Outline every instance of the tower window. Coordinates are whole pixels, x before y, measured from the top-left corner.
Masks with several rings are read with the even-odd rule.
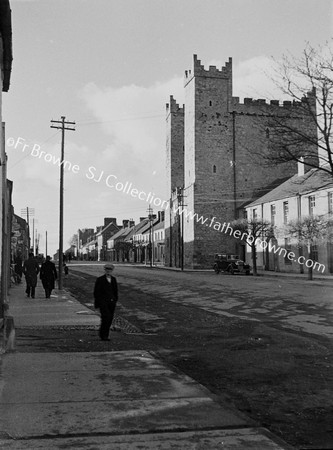
[[[209,106],[212,106],[212,101],[210,99],[209,104]]]
[[[216,173],[217,170],[216,165],[213,165],[213,173]]]
[[[266,138],[269,139],[270,137],[270,132],[269,128],[266,128]]]

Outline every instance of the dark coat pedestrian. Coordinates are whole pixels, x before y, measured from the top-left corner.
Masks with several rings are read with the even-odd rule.
[[[98,278],[95,283],[94,292],[94,304],[95,308],[100,310],[101,318],[101,322],[100,329],[99,333],[101,340],[105,341],[109,340],[109,333],[112,323],[116,306],[118,299],[118,289],[117,282],[115,277],[111,275],[114,269],[114,265],[109,263],[104,266],[105,271],[105,275]]]
[[[24,262],[23,268],[23,272],[25,276],[26,282],[26,291],[27,297],[30,297],[35,298],[35,288],[37,284],[37,276],[40,270],[39,265],[33,254],[34,253],[29,253],[29,259]]]
[[[21,282],[21,280],[23,272],[23,264],[22,259],[20,255],[17,255],[14,261],[15,261],[15,268],[14,268],[16,275],[17,273],[18,281]]]
[[[40,272],[40,278],[42,282],[44,290],[45,290],[45,296],[46,298],[50,298],[51,293],[55,286],[55,281],[57,278],[57,271],[55,265],[51,260],[50,256],[46,256],[46,261],[42,264]]]

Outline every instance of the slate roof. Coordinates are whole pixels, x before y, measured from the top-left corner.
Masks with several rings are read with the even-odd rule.
[[[126,237],[129,232],[130,232],[131,228],[123,228],[121,229],[111,237],[108,240],[108,242],[113,240],[114,241],[119,238],[123,238]]]
[[[312,169],[304,175],[300,176],[296,174],[280,185],[266,194],[247,205],[246,207],[252,207],[263,203],[267,203],[287,198],[294,197],[299,194],[302,195],[330,187],[333,188],[333,176],[319,169]]]

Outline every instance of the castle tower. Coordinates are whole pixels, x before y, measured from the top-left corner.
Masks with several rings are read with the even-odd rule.
[[[280,117],[285,121],[298,121],[316,137],[316,131],[310,119],[306,120],[302,103],[284,102],[280,105],[278,100],[272,100],[268,104],[264,99],[254,100],[247,98],[241,104],[238,97],[232,97],[232,58],[221,69],[211,66],[206,70],[194,54],[192,69],[185,72],[185,110],[179,108],[172,98],[167,109],[168,136],[167,141],[169,193],[173,192],[175,204],[185,205],[188,214],[177,216],[170,207],[168,223],[166,227],[166,236],[173,241],[181,238],[183,249],[179,245],[178,260],[183,259],[185,267],[199,268],[204,267],[212,267],[214,253],[236,253],[243,257],[242,250],[244,246],[229,235],[228,223],[238,218],[239,209],[246,203],[263,194],[266,186],[280,183],[297,172],[296,162],[272,167],[263,164],[262,154],[270,148],[269,125],[272,117]],[[181,134],[182,126],[184,135],[184,166],[177,159],[181,154]],[[175,188],[184,181],[183,197],[175,192]],[[171,256],[167,265],[177,265]],[[175,232],[167,234],[168,226]],[[316,153],[316,145],[310,152]],[[171,242],[170,249],[176,250]],[[307,99],[311,99],[311,93]]]
[[[169,200],[170,209],[165,211],[165,264],[168,266],[179,266],[180,262],[180,249],[179,234],[177,226],[175,226],[171,209],[174,203],[174,198],[177,194],[177,189],[184,187],[184,107],[180,107],[172,96],[170,96],[170,101],[166,106],[166,152],[167,192],[170,197]]]
[[[185,179],[184,202],[189,210],[194,212],[198,215],[192,221],[189,217],[184,220],[184,252],[185,266],[200,267],[209,265],[209,260],[213,261],[213,254],[219,252],[233,252],[235,246],[233,241],[226,238],[224,234],[214,229],[212,220],[222,223],[234,216],[233,188],[232,143],[232,120],[230,114],[230,106],[232,98],[232,58],[220,70],[212,65],[207,71],[194,54],[193,69],[185,72]],[[201,222],[207,217],[206,223]]]

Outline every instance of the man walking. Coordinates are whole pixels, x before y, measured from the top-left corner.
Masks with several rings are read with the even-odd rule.
[[[118,298],[118,288],[116,278],[112,274],[114,268],[113,264],[108,263],[104,265],[105,274],[102,276],[97,278],[94,289],[94,304],[95,308],[100,310],[101,318],[101,322],[99,334],[102,341],[109,341],[109,332],[111,327]]]
[[[35,258],[33,253],[29,253],[29,259],[24,262],[23,271],[24,274],[26,279],[26,291],[27,297],[30,297],[35,298],[35,288],[37,284],[37,276],[39,272],[39,265]]]
[[[55,286],[55,281],[57,278],[57,271],[55,265],[51,260],[51,256],[46,256],[46,261],[42,264],[40,272],[40,278],[42,282],[44,290],[45,290],[45,296],[46,298],[50,298],[51,293]]]

